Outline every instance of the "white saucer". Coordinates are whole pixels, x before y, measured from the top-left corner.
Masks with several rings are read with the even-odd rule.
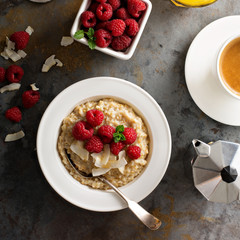
[[[136,85],[120,79],[109,77],[97,77],[75,83],[64,90],[53,100],[46,110],[41,120],[38,131],[37,138],[37,152],[40,166],[47,180],[54,190],[66,200],[79,207],[95,211],[114,211],[122,209],[126,207],[125,203],[114,191],[104,191],[93,189],[82,184],[75,180],[68,172],[63,165],[59,156],[56,145],[62,120],[73,110],[75,106],[87,101],[110,97],[128,104],[145,119],[145,122],[149,130],[150,141],[151,141],[150,147],[149,162],[144,171],[134,180],[125,186],[121,187],[121,191],[134,201],[139,202],[151,193],[157,186],[164,175],[170,160],[171,148],[171,136],[168,123],[162,110],[153,98],[145,91]]]
[[[187,86],[191,96],[197,105],[206,115],[219,122],[229,125],[240,126],[240,101],[232,96],[222,87],[220,82],[217,78],[216,67],[217,56],[220,49],[227,40],[230,37],[240,32],[240,16],[230,16],[219,19],[213,22],[204,28],[194,39],[188,51],[185,64],[185,74]]]

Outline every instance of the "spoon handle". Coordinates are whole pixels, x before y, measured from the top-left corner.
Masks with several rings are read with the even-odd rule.
[[[99,177],[99,179],[110,186],[122,199],[126,201],[127,204],[130,209],[138,218],[142,223],[150,229],[153,230],[157,230],[161,225],[161,221],[152,215],[143,208],[137,203],[127,198],[120,190],[107,180],[103,177]]]

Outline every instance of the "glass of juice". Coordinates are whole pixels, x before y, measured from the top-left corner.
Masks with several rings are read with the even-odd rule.
[[[203,7],[211,4],[217,1],[218,0],[171,0],[176,6],[183,7]]]

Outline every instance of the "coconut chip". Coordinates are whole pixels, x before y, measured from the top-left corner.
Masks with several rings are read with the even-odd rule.
[[[74,41],[75,40],[71,37],[65,36],[63,36],[61,40],[61,46],[65,46],[64,47],[71,45]]]
[[[45,63],[44,63],[42,68],[42,72],[48,72],[52,66],[54,66],[56,63],[57,65],[55,66],[61,67],[63,66],[63,64],[59,59],[55,59],[55,55],[51,55],[50,57],[46,59]]]
[[[116,160],[116,156],[110,153],[110,150],[109,145],[108,144],[104,146],[104,147],[104,151],[100,152],[102,153],[97,153],[91,154],[95,161],[95,166],[98,168],[93,168],[92,171],[93,176],[99,176],[104,174],[114,168],[118,168],[121,173],[123,173],[127,162],[125,158],[126,157],[126,153],[124,150],[120,152],[118,156],[118,160]],[[106,146],[108,146],[109,147],[105,147]]]
[[[10,59],[9,58],[6,53],[5,50],[2,52],[1,51],[1,56],[6,60]]]
[[[70,148],[73,152],[79,156],[82,160],[87,161],[89,158],[89,153],[84,147],[84,142],[82,141],[75,141],[71,144]]]
[[[16,52],[12,50],[7,48],[6,46],[4,50],[4,51],[9,58],[13,61],[15,62],[21,59],[21,56],[16,53]]]
[[[56,66],[61,67],[63,66],[63,64],[59,59],[55,59],[56,63]]]
[[[25,134],[22,130],[20,131],[12,134],[8,134],[5,138],[5,142],[9,142],[18,140],[24,137],[25,135]]]
[[[15,48],[15,43],[13,42],[6,36],[6,43],[7,49],[14,50]]]
[[[21,58],[25,58],[27,55],[27,53],[22,50],[18,50],[17,53]]]
[[[34,29],[30,26],[28,26],[25,31],[26,32],[30,35],[34,32]]]
[[[34,84],[30,84],[31,87],[33,91],[38,91],[39,89],[40,88],[36,87],[36,83],[32,83]]]
[[[18,90],[20,88],[21,84],[17,83],[13,83],[11,84],[3,86],[5,87],[0,88],[0,93],[2,93],[6,91],[11,91]]]

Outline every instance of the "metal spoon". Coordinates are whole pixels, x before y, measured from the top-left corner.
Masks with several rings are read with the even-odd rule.
[[[162,224],[161,221],[149,213],[144,209],[137,203],[136,202],[129,199],[116,187],[106,179],[102,176],[98,176],[97,178],[111,187],[127,204],[130,209],[138,218],[142,223],[150,229],[153,230],[157,230],[161,225]],[[80,175],[86,178],[93,178],[92,174],[88,174],[82,171],[78,170],[75,166],[75,165],[71,159],[69,154],[68,154],[66,150],[67,159],[69,162],[72,168]]]

